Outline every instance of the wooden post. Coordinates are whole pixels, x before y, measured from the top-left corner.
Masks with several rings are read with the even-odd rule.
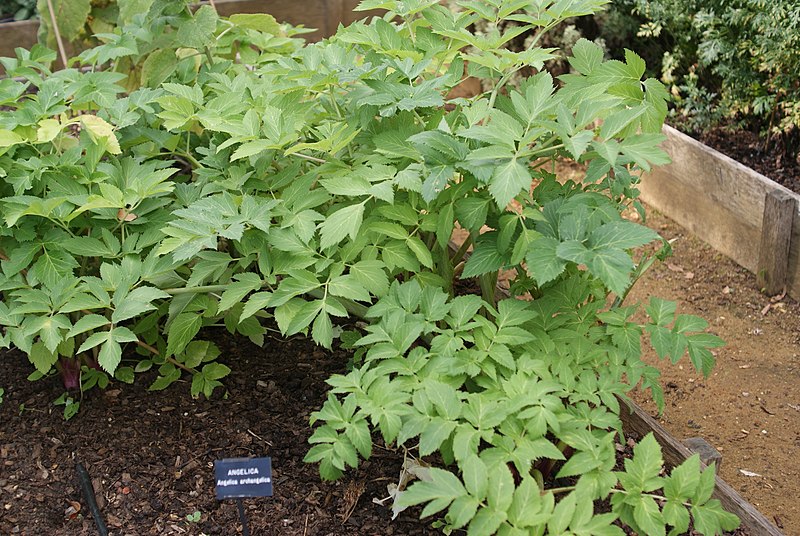
[[[789,255],[794,215],[797,209],[796,199],[783,190],[774,189],[766,193],[765,200],[757,276],[757,284],[769,295],[777,294],[786,289],[789,264]]]

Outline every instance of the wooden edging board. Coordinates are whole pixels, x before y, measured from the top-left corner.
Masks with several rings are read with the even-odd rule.
[[[654,419],[635,403],[629,400],[620,400],[620,416],[623,422],[623,428],[626,433],[635,432],[640,438],[652,432],[655,438],[661,446],[664,459],[667,465],[674,467],[679,465],[693,454],[686,446],[676,439]],[[783,536],[782,532],[776,527],[762,514],[748,502],[734,489],[718,476],[716,476],[715,488],[712,496],[720,501],[725,510],[738,516],[743,526],[754,536]]]
[[[627,398],[618,397],[620,404],[620,415],[625,433],[634,433],[641,438],[652,432],[657,442],[661,445],[663,458],[666,464],[671,467],[676,467],[693,455],[692,451],[674,437],[642,408],[633,401]],[[720,501],[725,510],[738,516],[741,521],[741,526],[745,527],[752,536],[784,536],[782,532],[734,489],[717,475],[715,481],[715,486],[712,496]],[[497,285],[496,290],[496,297],[501,300],[510,296],[507,290]],[[459,249],[460,245],[451,239],[449,246],[452,254]]]
[[[784,273],[784,280],[777,287],[784,287],[795,297],[800,297],[800,196],[753,170],[669,126],[663,128],[666,139],[662,146],[671,157],[672,164],[658,167],[643,176],[640,186],[642,200],[678,223],[719,251],[750,271],[760,275],[760,285],[764,278],[764,262],[778,262],[776,273]],[[789,203],[789,216],[781,221],[774,219],[775,211],[766,200],[778,198]],[[787,248],[788,254],[778,251],[772,251],[780,247]],[[774,293],[781,288],[771,288],[767,292]],[[775,236],[776,231],[782,232],[784,236]]]

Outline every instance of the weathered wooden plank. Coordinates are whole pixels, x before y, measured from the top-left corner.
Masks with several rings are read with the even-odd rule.
[[[663,133],[668,137],[662,146],[674,160],[670,165],[660,167],[645,175],[640,186],[643,200],[681,225],[750,271],[757,272],[766,194],[777,190],[800,200],[800,197],[766,177],[666,125]],[[800,298],[800,240],[792,240],[790,249],[786,283],[791,294]],[[800,218],[794,217],[792,236],[800,233]]]
[[[781,190],[774,190],[766,194],[764,213],[762,221],[762,230],[757,275],[757,280],[759,287],[764,289],[768,295],[776,295],[786,288],[789,268],[789,256],[792,234],[792,228],[795,212],[797,212],[797,200],[791,195]]]
[[[665,462],[671,466],[676,466],[692,455],[691,451],[667,432],[660,424],[635,403],[621,400],[621,416],[626,433],[634,432],[641,437],[651,432],[662,447],[662,452]],[[780,530],[771,523],[764,515],[759,512],[736,491],[718,476],[716,476],[716,485],[712,496],[720,501],[724,509],[738,516],[743,524],[752,534],[762,536],[783,536]]]

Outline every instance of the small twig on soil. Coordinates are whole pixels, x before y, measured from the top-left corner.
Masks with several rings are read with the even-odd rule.
[[[247,429],[247,432],[251,435],[257,439],[270,446],[273,446],[272,443],[262,438],[249,429]]]
[[[305,515],[304,529],[303,536],[305,536],[307,535],[308,525],[308,514]]]

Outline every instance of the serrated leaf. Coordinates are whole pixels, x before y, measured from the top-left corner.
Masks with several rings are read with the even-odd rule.
[[[415,482],[398,498],[397,503],[401,506],[408,507],[423,503],[431,503],[425,509],[422,516],[432,515],[448,507],[451,502],[459,497],[467,495],[467,492],[462,483],[452,472],[433,467],[429,471],[430,481],[421,481]]]
[[[361,226],[365,207],[364,202],[344,207],[334,212],[326,218],[326,220],[320,224],[321,237],[320,246],[323,249],[339,244],[348,234],[354,241]]]
[[[215,362],[204,365],[201,372],[204,377],[209,380],[218,380],[230,374],[231,370],[230,368],[223,364]]]
[[[40,341],[33,344],[28,354],[29,360],[36,368],[36,370],[42,374],[46,374],[49,373],[52,367],[58,360],[58,354],[47,349],[44,343]]]
[[[199,331],[202,324],[202,319],[200,315],[192,312],[185,312],[176,316],[168,326],[167,335],[167,344],[166,355],[174,355],[183,351]]]
[[[468,536],[491,536],[497,533],[498,529],[507,518],[506,513],[491,507],[483,507],[477,513],[470,523],[467,533]]]
[[[389,280],[385,270],[385,264],[378,260],[363,260],[356,263],[350,267],[350,274],[354,276],[358,282],[374,295],[378,297],[382,297],[388,292],[389,286]]]
[[[489,190],[498,206],[503,209],[522,191],[527,191],[531,186],[532,177],[529,170],[524,163],[515,159],[513,159],[508,162],[495,168],[489,186]]]

